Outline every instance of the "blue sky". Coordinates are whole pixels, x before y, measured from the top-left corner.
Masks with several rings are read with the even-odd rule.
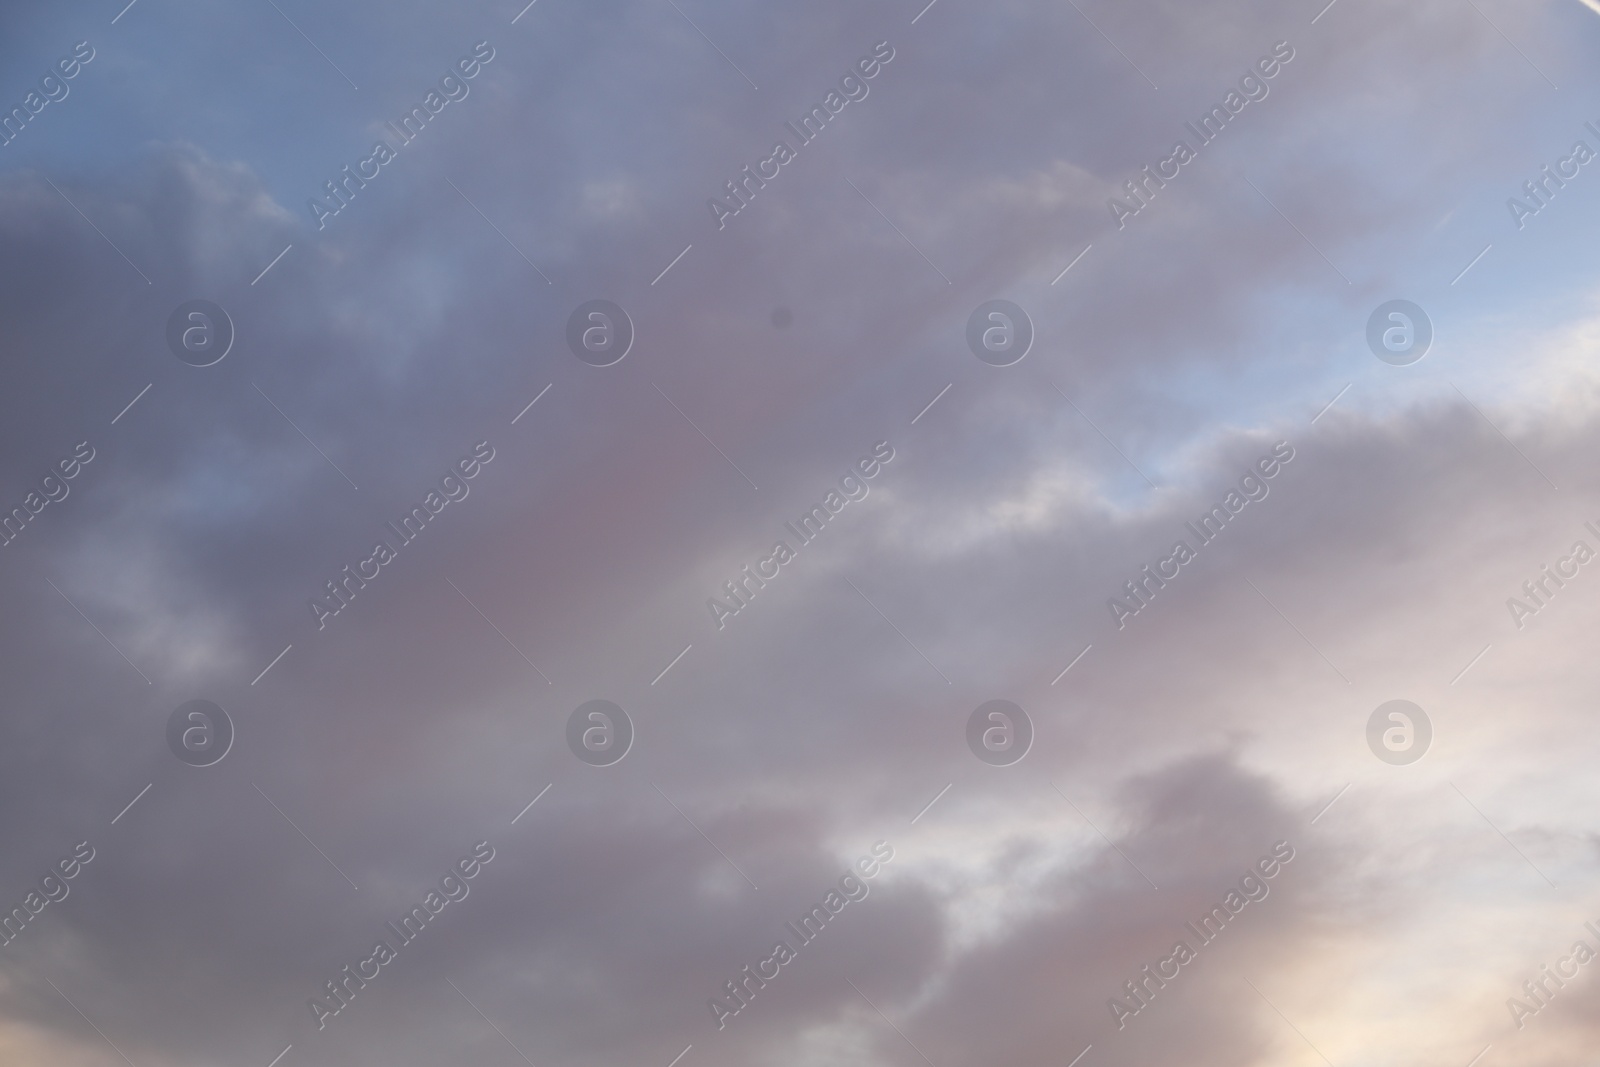
[[[1508,607],[1582,538],[1596,548],[1600,317],[1591,235],[1600,219],[1600,162],[1590,163],[1520,231],[1505,203],[1581,138],[1600,151],[1599,16],[1583,0],[1263,3],[889,3],[753,6],[702,0],[433,4],[17,3],[0,12],[0,101],[10,108],[83,39],[96,57],[0,156],[0,505],[14,507],[84,440],[97,456],[1,550],[0,899],[18,901],[83,840],[97,856],[0,954],[0,1061],[74,1066],[353,1063],[928,1064],[1343,1063],[1576,1064],[1593,1047],[1598,993],[1585,973],[1520,1025],[1508,1003],[1596,921],[1591,640],[1600,583],[1584,565],[1521,620]],[[497,850],[462,901],[323,1027],[307,1002],[481,840]],[[1123,985],[1281,840],[1297,857],[1179,980],[1118,1027]],[[709,1002],[877,841],[896,859],[725,1029]],[[481,41],[495,58],[323,229],[306,205]],[[1123,229],[1107,204],[1282,41],[1295,58]],[[722,628],[707,603],[882,441],[895,459]],[[707,204],[877,46],[895,56],[722,230]],[[1111,602],[1282,441],[1296,458],[1122,626]],[[311,604],[476,446],[496,457],[322,627]],[[967,349],[968,316],[995,298],[1020,305],[1036,332],[1026,359],[997,368]],[[1397,368],[1368,349],[1367,318],[1397,297],[1422,306],[1435,332],[1425,359]],[[622,306],[636,334],[626,359],[595,367],[567,347],[568,316],[594,299]],[[635,736],[624,760],[596,768],[568,749],[568,717],[595,698],[624,708]],[[225,359],[197,368],[167,347],[168,318],[195,299],[222,307],[237,335]],[[968,749],[967,719],[991,699],[1016,702],[1034,726],[1026,756],[998,767]],[[1396,698],[1424,708],[1434,736],[1423,759],[1394,765],[1368,747],[1368,718]],[[174,708],[212,700],[235,728],[225,759],[193,767],[166,740]]]

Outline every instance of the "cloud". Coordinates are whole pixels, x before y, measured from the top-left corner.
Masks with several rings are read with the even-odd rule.
[[[1045,1057],[1276,1063],[1314,1047],[1334,1061],[1474,1055],[1489,1042],[1552,1064],[1585,1039],[1586,985],[1514,1033],[1503,1000],[1580,935],[1594,863],[1587,745],[1594,577],[1581,570],[1520,630],[1505,603],[1590,531],[1594,322],[1589,200],[1563,196],[1529,233],[1506,230],[1502,200],[1583,127],[1538,77],[1546,69],[1578,100],[1589,77],[1556,3],[1495,27],[1450,3],[1419,4],[1376,22],[1341,4],[1324,13],[1167,3],[1148,13],[939,4],[926,11],[610,4],[595,8],[350,9],[338,15],[134,7],[97,39],[97,64],[0,175],[0,505],[13,506],[80,440],[98,457],[0,556],[6,716],[0,730],[0,900],[17,900],[76,841],[93,841],[97,859],[0,957],[0,1040],[20,1062],[184,1064],[336,1061],[405,1066],[476,1056],[574,1063],[768,1063],[1037,1062]],[[476,39],[498,50],[467,99],[321,232],[303,202]],[[1298,51],[1271,91],[1122,232],[1104,202],[1281,38]],[[897,851],[875,886],[722,1032],[706,1003],[877,840]],[[897,58],[722,232],[704,203],[857,57],[889,39]],[[306,1003],[481,839],[499,852],[460,902],[320,1032]],[[1279,839],[1298,854],[1235,925],[1121,1031],[1106,1004]],[[879,440],[896,459],[722,630],[705,606]],[[1297,458],[1122,629],[1107,605],[1281,440]],[[324,629],[308,608],[479,440],[497,458]],[[1374,361],[1361,334],[1373,306],[1401,294],[1429,309],[1437,346],[1408,369]],[[996,697],[1021,703],[1037,729],[1027,760],[1001,769],[974,760],[962,732],[973,707]],[[979,363],[962,336],[971,308],[1001,296],[1028,309],[1036,348],[1010,369]],[[596,369],[566,351],[567,316],[595,297],[626,307],[638,338],[621,364]],[[566,750],[566,717],[597,696],[629,711],[636,747],[615,767],[588,767]],[[167,351],[167,317],[196,297],[222,304],[238,331],[226,360],[195,369]],[[218,701],[237,729],[226,760],[196,769],[167,751],[167,716],[195,697]],[[1424,760],[1396,768],[1366,750],[1367,716],[1395,697],[1424,707],[1436,737]],[[20,70],[87,32],[71,13],[7,13]]]

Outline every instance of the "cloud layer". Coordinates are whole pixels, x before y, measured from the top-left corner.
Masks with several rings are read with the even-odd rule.
[[[1544,174],[1582,138],[1598,150],[1593,4],[1105,4],[496,4],[240,8],[148,0],[100,11],[21,3],[0,12],[1,102],[30,114],[0,157],[0,506],[13,518],[1,553],[0,900],[16,905],[0,951],[0,1059],[74,1066],[333,1063],[962,1064],[1306,1063],[1573,1062],[1597,1037],[1590,970],[1527,992],[1599,924],[1590,715],[1599,582],[1574,546],[1600,550],[1597,282],[1586,236],[1600,211],[1587,169],[1556,183]],[[968,349],[968,316],[995,298],[1021,306],[1035,337],[1024,360],[1000,368]],[[1367,319],[1393,298],[1421,305],[1434,331],[1425,359],[1400,367],[1374,357]],[[634,735],[625,759],[597,767],[568,747],[573,709],[599,698],[623,708]],[[1387,763],[1368,741],[1373,710],[1398,698],[1424,709],[1432,737],[1420,761]],[[1032,747],[1005,766],[968,748],[972,710],[1000,698],[1025,710]],[[634,340],[620,363],[577,358],[568,319],[594,299],[622,307]],[[224,309],[233,346],[205,368],[171,350],[174,309],[199,299]],[[221,706],[234,734],[220,762],[176,756],[174,709],[198,698]],[[895,857],[804,946],[787,930],[880,841]],[[481,841],[495,854],[410,945],[388,931]],[[1278,847],[1294,853],[1209,943],[1189,930]],[[797,954],[730,1019],[711,1006],[782,938]],[[723,222],[707,203],[782,140],[795,152]],[[81,40],[95,50],[64,98],[33,109],[27,94]],[[1112,206],[1182,139],[1199,151],[1129,215]],[[95,856],[47,906],[42,879],[85,841]],[[1225,102],[1263,56],[1293,54],[1247,105]],[[377,177],[327,188],[384,141],[396,150]],[[382,937],[399,950],[374,979],[347,976]],[[1194,957],[1162,985],[1145,977],[1183,941]],[[1229,121],[1208,145],[1188,129],[1216,104]],[[409,143],[390,126],[417,105],[430,115]],[[816,105],[830,116],[812,140],[789,129]],[[63,458],[94,455],[59,489]],[[1545,203],[1518,224],[1529,182]]]

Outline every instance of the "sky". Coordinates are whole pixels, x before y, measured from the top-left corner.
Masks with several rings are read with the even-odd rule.
[[[1600,1036],[1600,878],[1594,630],[1600,623],[1600,268],[1600,7],[1590,0],[906,2],[253,0],[15,1],[0,11],[0,1061],[54,1067],[600,1067],[1129,1067],[1149,1065],[1580,1067]]]

